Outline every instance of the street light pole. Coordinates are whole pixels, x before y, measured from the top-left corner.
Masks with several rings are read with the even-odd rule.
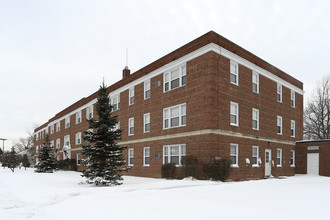
[[[3,153],[4,151],[4,141],[8,139],[2,138],[0,138],[1,141],[2,139],[3,143]]]

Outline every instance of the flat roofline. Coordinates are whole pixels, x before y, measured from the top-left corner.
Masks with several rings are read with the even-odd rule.
[[[321,142],[330,142],[330,139],[324,139],[320,140],[306,140],[296,141],[296,143],[306,143]]]

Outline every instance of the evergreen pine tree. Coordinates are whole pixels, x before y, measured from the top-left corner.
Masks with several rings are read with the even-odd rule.
[[[122,151],[127,148],[117,145],[116,141],[121,139],[121,129],[114,130],[117,122],[117,116],[111,116],[112,107],[109,101],[109,96],[106,91],[106,87],[103,83],[98,92],[98,96],[96,106],[96,112],[98,116],[98,120],[92,119],[87,120],[89,124],[89,130],[85,131],[84,140],[87,144],[82,146],[82,153],[84,156],[83,162],[87,169],[83,171],[83,175],[81,176],[88,178],[87,183],[98,185],[118,185],[122,184],[121,180],[123,180],[121,173],[122,171],[126,171],[129,169],[122,166],[126,163],[123,156]]]
[[[24,167],[26,171],[26,167],[30,167],[30,165],[31,165],[27,154],[24,154],[22,158],[22,162],[21,160],[23,167],[24,165]]]
[[[11,151],[8,155],[7,159],[7,163],[8,169],[9,167],[12,171],[13,173],[16,166],[17,167],[19,164],[19,160],[18,156],[17,156],[15,151],[13,147]]]
[[[39,160],[39,161],[37,165],[36,164],[37,170],[36,168],[35,172],[49,173],[52,173],[55,168],[56,168],[56,161],[53,152],[53,148],[51,147],[48,134],[46,134],[45,141],[39,151],[39,156],[38,154]]]

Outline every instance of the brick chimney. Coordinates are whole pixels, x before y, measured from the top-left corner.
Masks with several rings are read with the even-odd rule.
[[[128,66],[125,66],[124,70],[123,68],[123,75],[122,73],[123,79],[128,77],[130,74],[130,69],[128,69]]]

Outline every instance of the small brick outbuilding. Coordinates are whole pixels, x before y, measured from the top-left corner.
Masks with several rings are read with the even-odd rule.
[[[298,174],[310,174],[326,176],[330,176],[330,138],[325,140],[314,140],[296,141],[296,159],[295,164],[296,168],[295,173]]]

